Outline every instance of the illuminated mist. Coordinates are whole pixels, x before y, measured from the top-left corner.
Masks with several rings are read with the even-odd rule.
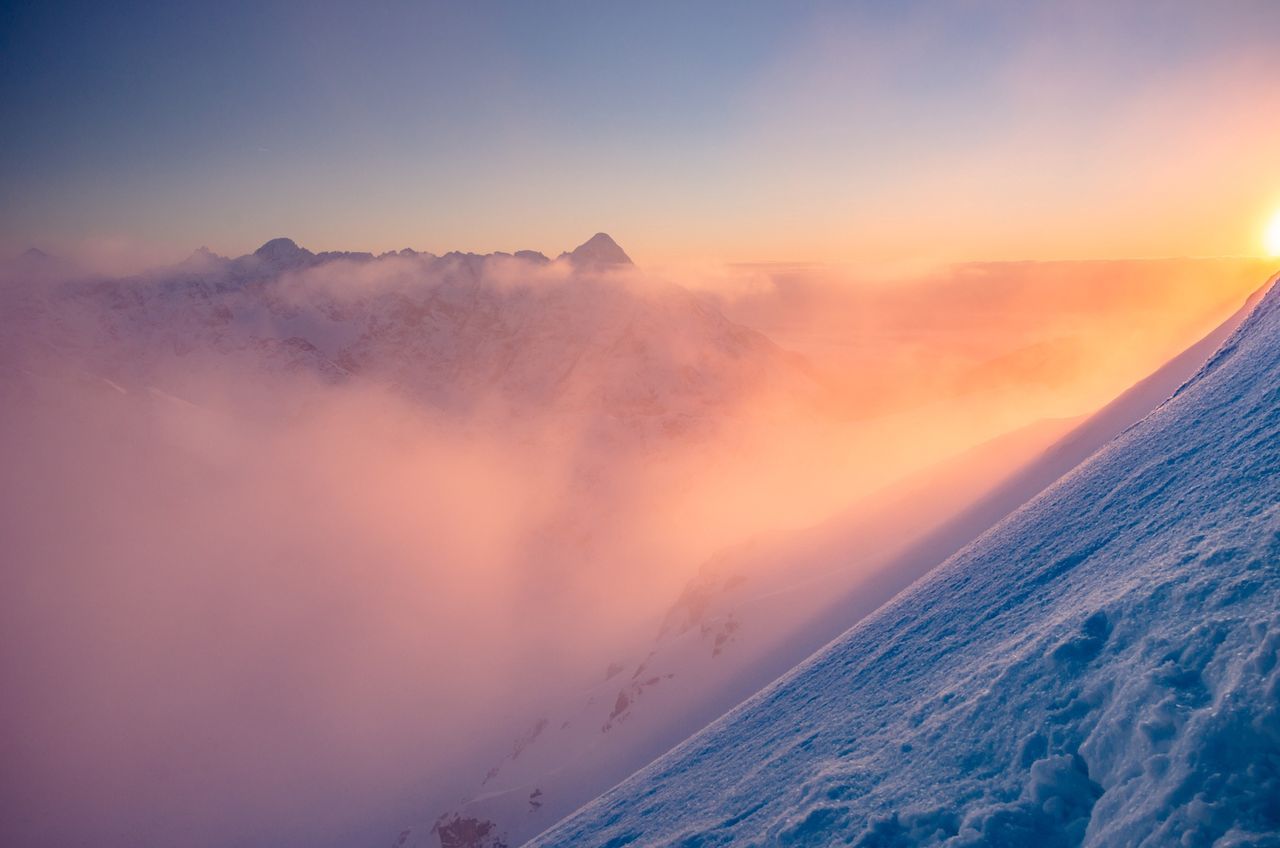
[[[313,257],[285,241],[233,262],[206,254],[136,277],[116,278],[26,257],[10,269],[5,290],[2,520],[7,564],[3,597],[6,757],[7,826],[26,844],[342,844],[386,836],[402,821],[430,818],[483,763],[499,757],[538,705],[575,689],[649,634],[709,556],[748,539],[804,526],[981,442],[1037,421],[1084,414],[1231,312],[1260,278],[1257,262],[1041,264],[960,267],[894,282],[853,278],[849,269],[741,268],[710,274],[504,256]],[[996,480],[1014,459],[992,456],[967,479]]]

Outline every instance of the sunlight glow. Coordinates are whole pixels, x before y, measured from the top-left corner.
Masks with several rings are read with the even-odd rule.
[[[1264,243],[1267,253],[1271,256],[1280,256],[1280,212],[1277,212],[1267,227],[1264,239]]]

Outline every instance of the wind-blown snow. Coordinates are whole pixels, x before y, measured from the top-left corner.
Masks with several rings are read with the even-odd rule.
[[[1054,486],[770,688],[533,842],[571,846],[780,844],[785,845],[1059,845],[1092,844],[1276,845],[1280,824],[1280,343],[1280,293],[1273,290],[1200,372],[1163,405]]]

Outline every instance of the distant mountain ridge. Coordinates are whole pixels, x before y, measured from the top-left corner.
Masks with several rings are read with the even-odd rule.
[[[92,360],[105,378],[126,387],[157,379],[147,368],[159,358],[211,356],[238,360],[240,369],[310,373],[324,381],[373,380],[422,403],[456,413],[492,399],[513,412],[535,410],[598,414],[601,425],[640,428],[655,436],[695,430],[756,389],[767,386],[800,396],[818,391],[796,359],[756,331],[729,321],[713,306],[677,285],[650,280],[633,281],[631,260],[609,236],[600,233],[554,262],[537,252],[432,255],[407,249],[378,256],[362,252],[313,252],[284,237],[269,240],[251,254],[227,259],[202,248],[179,264],[126,278],[73,280],[62,288],[25,287],[17,294],[25,320],[16,330],[69,358]],[[167,389],[182,396],[183,385]]]

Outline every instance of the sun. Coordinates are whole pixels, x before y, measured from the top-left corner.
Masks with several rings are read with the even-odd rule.
[[[1269,255],[1275,257],[1280,257],[1280,212],[1277,212],[1267,227],[1264,238],[1264,245]]]

